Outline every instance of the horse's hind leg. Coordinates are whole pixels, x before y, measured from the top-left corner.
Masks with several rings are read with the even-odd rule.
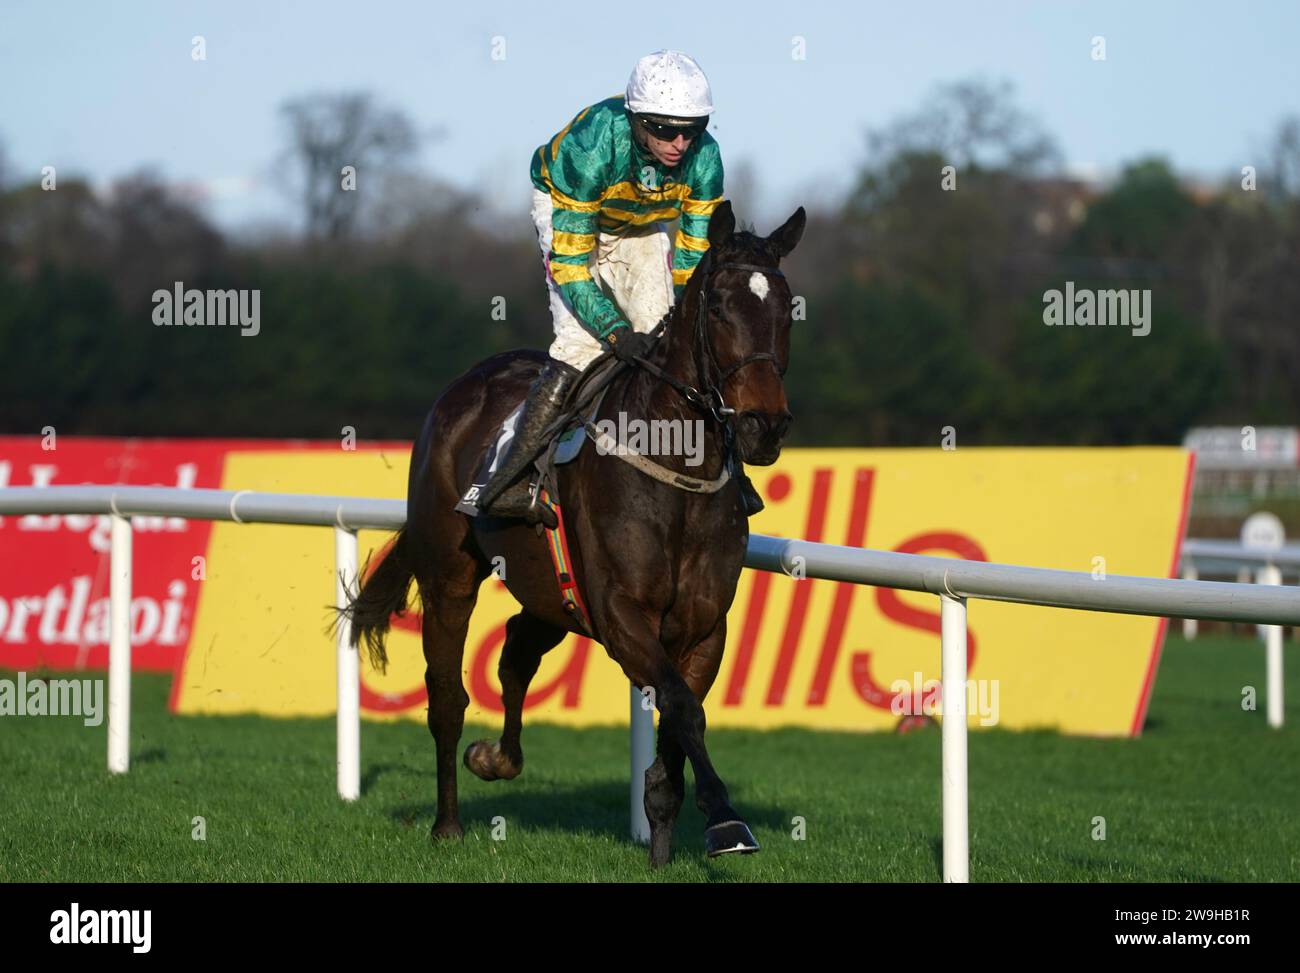
[[[523,755],[520,740],[522,725],[522,707],[529,683],[537,671],[541,657],[564,638],[566,630],[543,621],[524,611],[509,619],[506,626],[506,637],[498,669],[505,715],[503,732],[499,741],[480,740],[470,744],[464,753],[464,764],[483,780],[512,779],[523,770]]]
[[[422,629],[428,697],[428,725],[435,742],[437,755],[437,809],[432,838],[462,837],[457,795],[457,751],[464,724],[464,713],[469,701],[462,679],[462,661],[469,620],[476,602],[479,577],[472,559],[464,558],[459,565],[458,577],[421,580],[420,590],[424,611]]]

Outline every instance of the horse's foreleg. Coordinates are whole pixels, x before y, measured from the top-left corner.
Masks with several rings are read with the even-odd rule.
[[[650,862],[653,867],[664,864],[670,859],[674,825],[684,798],[684,774],[685,752],[673,735],[662,731],[658,735],[658,758],[646,773],[645,807],[651,830]],[[722,657],[726,630],[724,616],[716,630],[678,659],[676,668],[698,701],[703,701],[717,676]]]
[[[520,739],[522,727],[522,708],[529,684],[538,669],[541,657],[564,638],[567,630],[546,623],[525,611],[511,618],[506,624],[506,637],[498,669],[504,710],[504,726],[500,741],[481,740],[470,744],[464,753],[464,764],[483,780],[512,779],[522,771],[524,761]]]
[[[652,867],[660,867],[671,859],[673,831],[679,811],[684,799],[684,773],[685,753],[670,734],[659,732],[657,742],[658,755],[645,774],[644,807],[650,827],[650,846],[649,859]]]
[[[713,766],[704,743],[705,715],[700,701],[679,673],[670,667],[661,677],[655,689],[661,715],[660,732],[672,734],[691,763],[696,783],[696,804],[706,816],[706,851],[711,857],[730,852],[755,852],[758,846],[747,826],[730,804],[726,787]]]
[[[686,693],[676,692],[674,702],[682,712],[678,724],[683,746],[691,760],[696,782],[696,804],[707,815],[705,837],[706,852],[711,857],[733,852],[748,853],[758,852],[759,847],[749,828],[730,804],[725,786],[712,767],[704,742],[705,718],[702,702],[716,678],[722,659],[726,631],[725,618],[720,620],[715,631],[683,655],[677,664]]]
[[[660,714],[659,737],[667,737],[691,763],[696,783],[696,804],[706,816],[706,850],[711,857],[732,851],[757,852],[757,842],[729,802],[727,788],[712,765],[704,742],[705,716],[701,702],[717,674],[725,638],[725,623],[691,649],[674,666],[658,641],[651,641],[639,624],[627,623],[611,641],[615,657],[635,685],[652,688]],[[647,813],[652,825],[652,864],[663,864],[671,845],[671,819],[675,819],[680,800],[675,804],[653,764],[647,775]],[[671,771],[679,764],[667,761],[670,752],[661,748],[662,769],[669,787],[672,783]],[[660,817],[660,837],[656,854],[652,808]],[[630,611],[626,612],[628,619],[636,616]]]

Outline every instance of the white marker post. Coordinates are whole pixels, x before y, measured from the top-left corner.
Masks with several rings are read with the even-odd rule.
[[[1284,722],[1282,628],[1278,625],[1258,625],[1257,630],[1265,641],[1266,669],[1267,718],[1270,728],[1281,728]],[[1246,519],[1241,530],[1241,544],[1249,550],[1266,554],[1280,550],[1285,544],[1285,528],[1278,517],[1268,512],[1257,512]],[[1256,584],[1279,586],[1283,583],[1280,567],[1270,562],[1259,568],[1255,578]]]
[[[969,883],[968,768],[966,693],[967,669],[967,612],[965,599],[941,594],[942,712],[941,734],[942,764],[943,879],[947,883]]]
[[[113,513],[111,519],[110,584],[110,625],[108,691],[108,768],[110,773],[125,774],[129,767],[131,670],[132,663],[130,610],[132,595],[132,527],[128,517]]]
[[[632,840],[640,844],[648,844],[650,840],[650,827],[644,807],[645,774],[654,760],[655,753],[654,724],[654,703],[653,696],[646,697],[635,684],[630,684],[630,743],[631,765],[630,798],[630,828]]]
[[[352,627],[349,617],[340,616],[337,627],[337,783],[339,796],[346,801],[356,800],[360,795],[359,650],[350,646]],[[358,542],[356,532],[336,525],[334,529],[336,566],[336,605],[344,609],[358,589],[357,567],[358,561]]]
[[[1282,728],[1284,721],[1283,656],[1283,627],[1276,625],[1261,626],[1264,634],[1266,649],[1267,718],[1269,726],[1276,729]],[[1282,582],[1281,569],[1270,563],[1260,569],[1257,580],[1258,584],[1280,586]]]
[[[1182,622],[1182,630],[1184,639],[1190,641],[1196,639],[1198,632],[1198,619],[1184,618]],[[1199,579],[1198,571],[1195,565],[1189,558],[1184,567],[1182,574],[1183,580],[1195,581]]]

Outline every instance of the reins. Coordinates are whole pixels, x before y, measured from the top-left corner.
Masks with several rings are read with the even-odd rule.
[[[776,356],[770,352],[756,352],[723,369],[720,365],[713,349],[707,324],[708,316],[708,298],[715,273],[725,270],[749,271],[784,278],[783,272],[778,268],[746,263],[724,263],[713,267],[711,250],[706,252],[696,270],[704,275],[696,311],[695,336],[697,347],[697,365],[707,387],[707,393],[701,393],[698,389],[679,380],[643,356],[636,356],[635,363],[679,392],[687,401],[700,410],[709,412],[727,429],[728,441],[734,433],[730,428],[730,420],[736,411],[726,405],[721,389],[727,380],[741,369],[758,361],[770,360],[775,368]],[[670,311],[651,333],[658,333],[666,324]]]
[[[690,477],[667,468],[613,440],[598,431],[588,416],[580,420],[588,434],[607,453],[611,452],[657,480],[690,492],[713,493],[726,484],[733,466],[735,433],[732,423],[736,411],[725,403],[721,389],[728,379],[748,365],[765,360],[776,366],[776,356],[771,352],[755,352],[723,369],[713,348],[708,327],[708,299],[714,274],[726,270],[748,271],[785,278],[779,268],[739,262],[713,265],[711,249],[696,266],[696,272],[703,274],[695,319],[696,365],[706,387],[705,393],[682,381],[645,357],[636,355],[633,364],[673,388],[691,405],[717,420],[723,431],[723,468],[718,477],[708,480]],[[577,383],[563,412],[543,433],[542,441],[546,442],[565,428],[619,375],[625,372],[629,363],[617,362],[601,371],[606,362],[613,358],[612,352],[606,352],[592,363],[590,379]],[[673,312],[671,308],[649,334],[658,335],[664,330]]]

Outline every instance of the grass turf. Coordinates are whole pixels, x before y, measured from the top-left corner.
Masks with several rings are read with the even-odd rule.
[[[131,773],[113,778],[105,770],[105,728],[86,729],[79,718],[0,718],[0,881],[936,881],[941,873],[940,750],[937,728],[898,735],[711,730],[707,737],[714,761],[764,849],[760,855],[706,860],[702,851],[702,818],[689,797],[679,820],[672,865],[651,873],[643,850],[629,843],[627,730],[525,726],[526,771],[515,781],[486,783],[459,769],[464,842],[429,843],[435,781],[433,742],[419,724],[366,724],[363,729],[363,798],[348,806],[334,794],[334,721],[175,717],[165,711],[168,678],[135,674]],[[971,877],[975,881],[1294,881],[1300,878],[1299,735],[1294,706],[1288,727],[1270,732],[1263,714],[1263,649],[1253,638],[1204,637],[1192,644],[1169,636],[1144,734],[1137,740],[1080,739],[1044,732],[977,731],[970,736]],[[1296,649],[1288,642],[1288,699],[1300,693]],[[1259,710],[1244,713],[1239,702],[1243,685],[1259,687]],[[467,726],[462,742],[496,735],[497,727]],[[192,839],[194,816],[206,821],[206,840]],[[792,839],[794,817],[805,818],[806,840]],[[1093,840],[1094,817],[1105,818],[1106,840]],[[493,840],[494,818],[503,819],[505,840]]]

